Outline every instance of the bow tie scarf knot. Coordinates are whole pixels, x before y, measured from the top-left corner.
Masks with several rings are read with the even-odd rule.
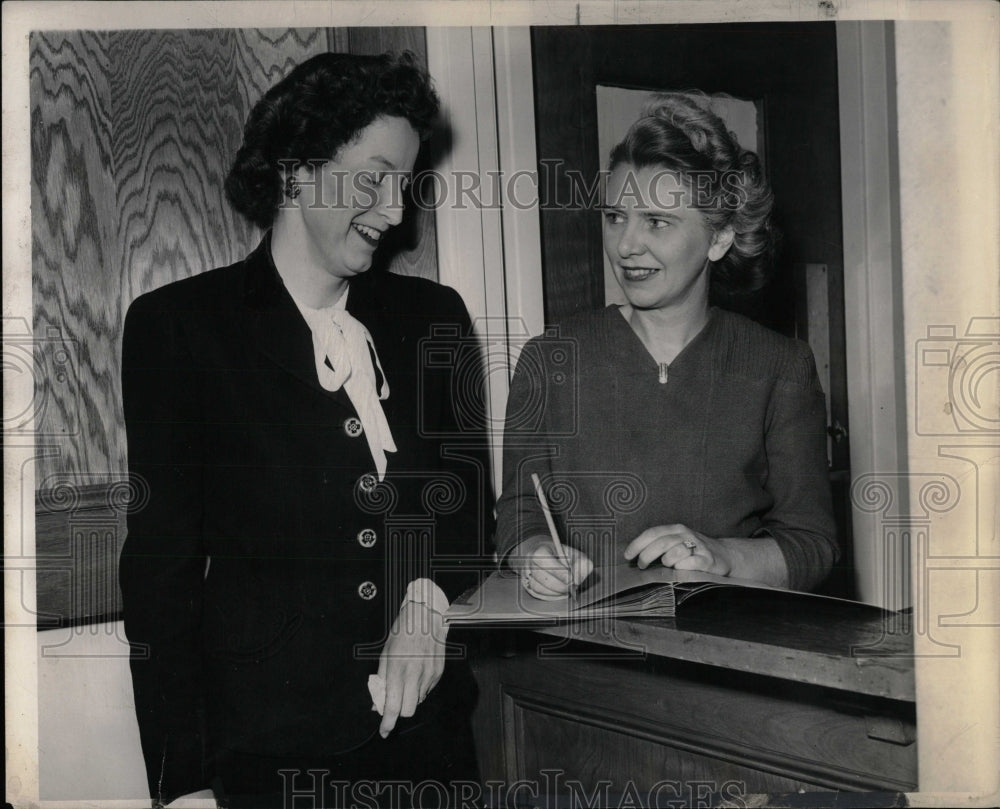
[[[364,326],[343,308],[309,311],[306,318],[312,330],[315,359],[319,383],[324,389],[333,392],[343,387],[358,414],[380,481],[384,479],[387,463],[386,453],[396,451],[391,431],[380,402],[389,397],[389,388],[370,334]],[[377,381],[373,361],[377,366],[382,379],[381,391],[377,390]]]

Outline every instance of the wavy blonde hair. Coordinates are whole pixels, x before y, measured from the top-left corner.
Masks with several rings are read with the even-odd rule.
[[[701,91],[655,93],[644,106],[640,117],[632,124],[624,138],[610,153],[608,171],[626,163],[637,169],[659,167],[676,172],[688,187],[709,228],[716,230],[732,226],[735,239],[726,254],[711,265],[711,280],[714,287],[723,293],[750,292],[764,287],[771,274],[778,241],[778,233],[772,222],[773,196],[757,155],[741,146],[722,120],[711,108],[711,99]]]

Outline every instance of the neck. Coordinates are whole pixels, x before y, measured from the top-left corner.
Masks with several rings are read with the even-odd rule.
[[[625,307],[624,313],[633,330],[640,338],[649,352],[657,362],[670,363],[683,349],[706,325],[709,315],[708,303],[704,301],[698,306],[679,311],[672,309],[636,309],[630,306]]]
[[[281,278],[292,297],[307,307],[318,309],[333,305],[341,297],[348,287],[349,281],[331,274],[319,264],[308,249],[309,240],[302,230],[301,223],[296,218],[278,215],[272,228],[271,243],[272,259]]]

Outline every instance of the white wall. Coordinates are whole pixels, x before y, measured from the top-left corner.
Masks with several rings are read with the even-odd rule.
[[[128,662],[128,649],[121,622],[38,632],[38,667],[39,797],[43,800],[64,801],[128,799],[141,806],[149,801],[139,741]]]
[[[921,792],[993,794],[978,805],[996,806],[1000,779],[1000,691],[996,666],[1000,650],[1000,535],[996,507],[1000,460],[1000,423],[997,419],[997,390],[1000,385],[1000,320],[992,323],[993,336],[966,336],[967,327],[990,327],[990,323],[971,319],[1000,317],[998,222],[1000,218],[1000,158],[996,144],[1000,118],[1000,90],[998,13],[994,4],[992,19],[956,23],[902,21],[895,23],[895,61],[897,74],[903,305],[907,413],[907,468],[912,529],[920,783]],[[928,329],[935,329],[931,347],[952,353],[978,347],[966,367],[927,365]],[[948,370],[960,378],[978,381],[979,404],[948,389]],[[964,407],[986,417],[975,430],[961,429],[951,416]],[[936,805],[972,805],[966,797],[943,795]]]

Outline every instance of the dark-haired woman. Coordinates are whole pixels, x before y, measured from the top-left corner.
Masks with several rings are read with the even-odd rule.
[[[498,505],[498,544],[531,595],[555,599],[586,578],[593,566],[626,561],[731,576],[794,589],[811,589],[823,581],[838,553],[827,477],[824,397],[808,346],[708,304],[710,288],[751,289],[761,284],[773,251],[772,198],[755,155],[741,148],[702,95],[664,94],[656,96],[611,154],[603,217],[605,251],[627,302],[565,322],[559,337],[532,340],[520,359],[509,396],[502,495]],[[534,471],[550,492],[564,537],[569,538],[569,567],[556,557],[530,477]]]
[[[472,691],[461,667],[446,666],[442,613],[453,596],[472,583],[488,508],[480,429],[473,401],[457,412],[450,369],[421,362],[435,339],[458,358],[471,334],[468,315],[457,293],[428,281],[369,270],[384,233],[402,220],[404,187],[439,108],[427,75],[409,57],[320,55],[299,66],[265,95],[252,111],[225,190],[234,207],[267,232],[258,248],[243,261],[168,285],[135,300],[126,318],[123,348],[123,390],[131,476],[148,498],[131,510],[120,573],[140,735],[154,804],[211,787],[229,806],[291,806],[293,794],[308,805],[407,804],[414,784],[430,778],[443,785],[475,774],[468,715]]]

